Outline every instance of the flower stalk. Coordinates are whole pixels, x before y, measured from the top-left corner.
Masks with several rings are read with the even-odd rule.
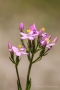
[[[19,76],[18,70],[18,66],[16,64],[15,66],[17,77],[17,84],[18,90],[22,90],[22,89]]]
[[[30,79],[30,75],[32,64],[33,59],[34,55],[33,53],[32,55],[29,66],[27,76],[26,88],[26,90],[30,90],[31,87],[30,85],[31,83]],[[30,83],[29,84],[29,82],[30,82]],[[30,86],[30,87],[29,87],[29,86]]]

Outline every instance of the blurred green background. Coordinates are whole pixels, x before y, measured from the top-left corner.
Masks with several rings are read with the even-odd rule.
[[[45,27],[48,34],[52,35],[52,39],[56,36],[58,36],[58,41],[57,43],[46,57],[42,57],[44,58],[39,62],[33,65],[31,72],[32,84],[31,90],[60,90],[60,39],[59,41],[60,35],[60,0],[0,0],[0,90],[17,90],[16,81],[16,74],[14,66],[9,59],[9,54],[7,46],[9,40],[13,45],[18,46],[19,43],[20,45],[19,36],[19,24],[20,22],[24,22],[25,26],[25,30],[29,28],[28,27],[35,22],[38,29],[38,31],[41,27]],[[19,72],[21,79],[21,81],[23,89],[24,90],[26,81],[26,75],[28,67],[29,62],[28,61],[26,56],[22,56],[21,55],[22,59],[19,65]],[[38,53],[36,56],[37,57]]]

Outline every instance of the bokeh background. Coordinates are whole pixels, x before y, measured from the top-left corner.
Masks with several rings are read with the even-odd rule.
[[[44,56],[43,59],[39,62],[33,65],[31,72],[32,84],[31,90],[60,90],[59,87],[60,89],[60,39],[59,41],[60,37],[60,0],[0,0],[0,90],[17,90],[16,79],[17,79],[14,65],[13,65],[9,59],[9,54],[7,45],[9,40],[13,45],[18,46],[19,43],[20,45],[19,32],[19,24],[20,22],[24,22],[25,26],[25,31],[30,25],[31,24],[36,23],[38,30],[42,27],[45,27],[48,34],[52,35],[52,39],[56,36],[58,36],[58,41],[57,43],[45,58]],[[21,55],[22,59],[19,65],[19,72],[23,89],[24,90],[26,81],[26,75],[29,63],[26,56],[22,56]],[[36,58],[38,55],[37,53]]]

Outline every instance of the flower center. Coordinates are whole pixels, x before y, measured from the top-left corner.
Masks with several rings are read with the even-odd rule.
[[[49,38],[47,38],[46,41],[48,44],[50,42]]]
[[[22,48],[22,46],[20,45],[17,46],[20,48]]]
[[[45,31],[45,28],[42,28],[42,31]]]
[[[29,28],[27,31],[28,33],[32,31],[30,30]]]

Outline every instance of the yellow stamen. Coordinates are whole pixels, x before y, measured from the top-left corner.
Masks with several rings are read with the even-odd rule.
[[[45,31],[45,28],[42,28],[42,31]]]
[[[46,41],[49,42],[50,42],[49,38],[47,38]]]
[[[30,30],[29,28],[27,31],[28,33],[32,31]]]
[[[22,48],[22,46],[20,45],[17,46],[20,48]]]

